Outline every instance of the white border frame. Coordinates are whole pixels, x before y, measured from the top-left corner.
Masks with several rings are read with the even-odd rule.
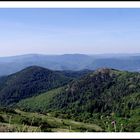
[[[34,2],[32,1],[26,2],[20,1],[22,2],[11,1],[13,2],[5,2],[1,1],[0,4],[0,8],[140,8],[140,0],[139,2],[133,1],[135,2],[130,1],[130,2],[125,1],[119,2],[112,2],[108,1],[104,2],[90,1],[86,2],[84,1],[80,2],[74,1],[76,2],[65,2],[61,1],[57,2],[52,2],[48,1],[50,2],[45,1],[44,3],[44,1],[38,2],[39,1]]]
[[[140,1],[138,2],[128,2],[124,1],[120,2],[108,2],[110,1],[103,2],[99,2],[95,1],[91,2],[90,1],[86,2],[85,1],[81,2],[76,2],[78,1],[72,2],[61,2],[63,1],[55,2],[43,2],[45,1],[37,2],[30,1],[28,2],[14,2],[16,1],[9,2],[5,2],[1,1],[0,4],[0,8],[140,8]],[[79,138],[84,139],[88,138],[90,139],[94,138],[101,139],[109,139],[113,138],[124,139],[124,138],[131,139],[139,139],[140,137],[140,133],[110,133],[106,132],[106,133],[99,132],[97,133],[93,132],[79,133],[80,132],[75,133],[71,132],[72,133],[60,133],[62,132],[52,133],[47,132],[45,133],[16,133],[18,132],[13,133],[9,133],[5,132],[7,133],[0,133],[0,138],[7,138],[11,139],[18,138],[25,138],[29,139],[30,138],[35,139],[39,138],[44,139],[49,139],[54,138],[59,139],[63,138],[67,139],[74,139]]]

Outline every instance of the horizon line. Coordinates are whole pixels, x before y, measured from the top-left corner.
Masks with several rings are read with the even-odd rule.
[[[91,54],[83,53],[71,53],[57,54],[51,54],[37,53],[28,53],[24,54],[10,55],[0,56],[0,58],[11,57],[25,56],[28,55],[41,55],[52,56],[56,56],[69,55],[85,55],[89,56],[94,55],[140,55],[140,51],[139,53],[95,53]]]

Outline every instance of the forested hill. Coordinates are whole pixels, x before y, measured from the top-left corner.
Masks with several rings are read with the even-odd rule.
[[[99,69],[77,80],[75,80],[71,82],[62,88],[56,89],[49,92],[49,94],[47,93],[42,94],[33,98],[30,98],[26,100],[21,101],[18,105],[20,107],[26,109],[24,110],[33,111],[40,111],[44,112],[55,111],[60,111],[61,113],[68,114],[70,118],[71,117],[73,116],[78,117],[78,115],[80,120],[81,115],[89,114],[92,116],[93,113],[108,114],[114,112],[120,116],[123,116],[128,114],[130,110],[131,109],[135,109],[140,106],[140,74],[136,72],[132,72],[113,70],[115,69],[102,68],[104,69]]]
[[[67,85],[64,91],[56,96],[55,97],[49,106],[53,109],[61,109],[66,112],[70,114],[79,114],[84,112],[95,113],[95,112],[106,113],[116,112],[119,114],[124,113],[122,110],[128,111],[129,110],[139,106],[140,104],[139,100],[140,98],[140,74],[135,72],[134,73],[125,71],[118,71],[118,70],[103,68],[105,69],[99,69],[96,71],[84,77],[83,77],[79,80],[74,81]]]
[[[2,77],[0,79],[0,104],[3,105],[8,105],[17,102],[22,99],[36,95],[41,94],[39,93],[44,92],[57,87],[62,86],[68,83],[72,78],[66,76],[59,72],[52,71],[48,69],[36,66],[32,66],[16,73],[8,76]]]

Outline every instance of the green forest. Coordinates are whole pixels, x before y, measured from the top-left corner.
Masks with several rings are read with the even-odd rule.
[[[50,70],[40,67],[36,66],[32,66],[25,69],[12,75],[6,76],[0,78],[0,103],[1,107],[0,112],[0,131],[25,131],[68,132],[136,132],[140,132],[140,72],[134,72],[122,71],[114,69],[108,68],[100,68],[94,71],[85,70],[81,71],[54,71]]]

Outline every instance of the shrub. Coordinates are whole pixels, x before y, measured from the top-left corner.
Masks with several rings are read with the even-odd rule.
[[[46,132],[51,132],[51,126],[46,122],[42,122],[41,125],[40,129],[41,127],[41,131]]]
[[[0,122],[5,122],[4,118],[1,116],[0,117]]]
[[[36,117],[30,118],[26,117],[22,117],[20,121],[23,125],[24,124],[34,126],[40,126],[42,122],[42,119],[40,118],[34,118]]]

